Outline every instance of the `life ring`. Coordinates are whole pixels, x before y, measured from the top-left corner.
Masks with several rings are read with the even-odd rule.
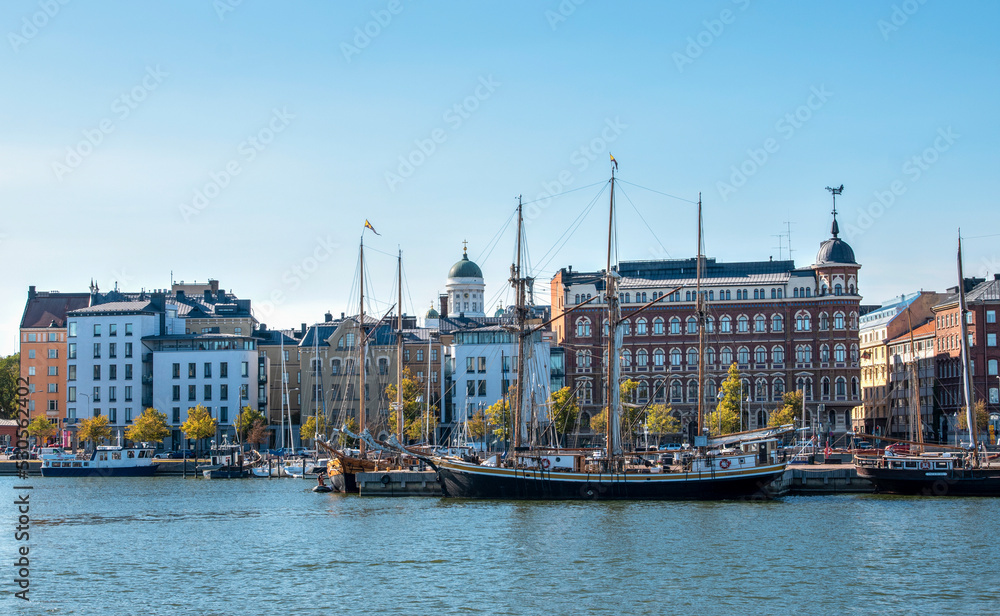
[[[930,463],[927,461],[924,461],[920,462],[920,469],[923,470],[929,470],[930,468]]]
[[[388,474],[384,474],[380,479],[380,480],[383,485],[387,485],[391,482],[391,478]]]
[[[720,468],[724,469],[728,469],[730,467],[731,463],[728,459],[722,459],[719,464]]]
[[[549,468],[551,463],[549,459],[545,458],[541,458],[541,466],[544,470]]]

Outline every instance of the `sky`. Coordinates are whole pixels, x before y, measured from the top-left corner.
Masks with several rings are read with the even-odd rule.
[[[1000,3],[928,0],[636,2],[581,0],[450,2],[387,1],[347,2],[235,0],[155,2],[38,0],[0,3],[0,261],[0,354],[14,353],[27,289],[85,292],[92,278],[103,289],[146,290],[212,278],[253,304],[257,319],[276,329],[357,310],[358,248],[366,218],[380,234],[365,233],[367,283],[373,312],[386,311],[395,301],[395,253],[403,251],[404,310],[422,315],[437,296],[467,240],[469,257],[482,266],[491,307],[512,297],[505,287],[514,251],[513,213],[521,194],[531,272],[541,303],[548,303],[548,282],[559,267],[599,271],[605,260],[609,151],[618,161],[617,259],[691,258],[696,252],[696,206],[703,199],[705,254],[726,262],[788,258],[807,267],[830,232],[831,198],[825,187],[845,185],[837,204],[841,233],[862,265],[859,287],[867,305],[918,289],[941,290],[956,284],[956,240],[963,230],[966,276],[1000,273],[997,102],[1000,98]]]

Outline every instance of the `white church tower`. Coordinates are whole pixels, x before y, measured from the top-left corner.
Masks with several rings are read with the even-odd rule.
[[[448,317],[464,316],[473,317],[485,317],[484,294],[485,286],[482,272],[479,266],[468,259],[467,250],[467,242],[463,242],[463,258],[451,267],[446,284],[446,291],[448,299]]]

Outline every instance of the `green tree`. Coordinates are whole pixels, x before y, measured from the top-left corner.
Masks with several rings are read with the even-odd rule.
[[[638,385],[637,381],[629,379],[620,384],[620,397],[622,404],[619,420],[623,440],[631,439],[638,427],[638,419],[642,412],[642,408],[633,403]],[[606,406],[600,413],[593,415],[590,419],[590,429],[596,433],[606,433],[607,425],[608,410]]]
[[[195,407],[188,409],[188,419],[181,425],[181,429],[187,439],[196,441],[196,450],[197,448],[197,442],[202,439],[209,438],[215,435],[216,431],[217,422],[205,407],[199,404]]]
[[[135,418],[133,425],[128,428],[125,434],[127,438],[135,442],[161,442],[170,434],[170,430],[167,424],[167,419],[165,414],[151,407],[144,410],[142,414]]]
[[[248,442],[248,434],[254,425],[259,421],[266,425],[267,421],[262,412],[247,405],[242,408],[238,416],[234,425],[237,431],[237,433],[244,442]]]
[[[975,402],[973,410],[976,423],[976,435],[988,425],[988,415],[984,399]],[[958,414],[958,428],[963,431],[968,430],[968,424],[966,414],[963,408]]]
[[[310,416],[302,425],[300,429],[300,436],[304,439],[313,439],[317,433],[317,420],[315,416]],[[318,423],[319,427],[318,432],[321,435],[325,434],[327,428],[325,416],[321,415],[320,414]]]
[[[437,410],[437,406],[432,406],[421,414],[409,422],[406,428],[406,435],[410,440],[429,442],[431,436],[438,425]]]
[[[486,424],[484,414],[481,410],[477,410],[472,417],[467,423],[469,436],[477,440],[482,439],[486,434]]]
[[[85,442],[90,442],[96,447],[101,441],[109,439],[111,435],[111,430],[107,416],[99,415],[95,417],[83,419],[80,423],[77,435],[78,440]]]
[[[341,431],[338,436],[338,440],[341,446],[350,447],[357,446],[358,439],[349,437],[345,432]],[[352,433],[357,435],[358,431],[358,421],[352,417],[348,417],[345,422],[344,427]]]
[[[422,397],[425,393],[419,380],[413,377],[411,372],[407,367],[403,373],[402,389],[404,430],[404,436],[409,438],[411,424],[420,416],[423,409]],[[392,409],[389,414],[388,421],[389,430],[393,435],[398,433],[396,409]],[[385,396],[394,404],[397,397],[397,385],[390,384],[385,387]]]
[[[589,421],[589,426],[594,433],[601,434],[605,434],[607,427],[607,422],[608,412],[606,407],[602,411],[592,416]]]
[[[740,406],[743,393],[741,375],[735,362],[729,368],[727,377],[723,382],[721,388],[722,397],[715,410],[710,413],[707,419],[707,425],[711,435],[729,434],[739,430],[741,421],[740,412]]]
[[[489,426],[493,428],[492,433],[499,440],[504,441],[510,438],[511,434],[511,412],[510,405],[502,398],[485,410],[485,416]]]
[[[19,410],[17,392],[18,386],[18,380],[20,373],[19,354],[15,354],[0,358],[0,418],[7,419],[16,419]]]
[[[45,444],[49,438],[57,432],[57,426],[45,417],[41,416],[32,420],[25,431],[31,436],[35,436],[40,444]]]
[[[768,423],[768,427],[777,427],[790,424],[794,425],[802,418],[803,398],[800,390],[784,392],[782,400],[783,402],[781,406],[771,412]]]
[[[676,433],[680,431],[680,420],[674,416],[672,407],[661,404],[656,404],[647,409],[646,424],[649,431],[657,436],[658,441],[665,434]]]
[[[551,420],[558,435],[566,435],[571,433],[575,429],[580,410],[578,405],[577,400],[570,387],[564,387],[559,390],[551,393],[549,404]]]

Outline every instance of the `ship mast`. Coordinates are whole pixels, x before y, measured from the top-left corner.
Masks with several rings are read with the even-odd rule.
[[[958,288],[961,344],[960,349],[963,374],[963,391],[966,409],[966,417],[970,435],[970,443],[975,453],[974,458],[974,463],[977,467],[979,458],[978,452],[977,433],[978,429],[973,406],[973,390],[971,378],[971,370],[968,343],[967,310],[962,259],[961,236],[959,230],[958,251],[957,259],[958,263],[958,278],[959,284]]]
[[[614,164],[612,168],[610,197],[607,258],[605,274],[606,296],[608,307],[608,334],[606,343],[607,347],[605,367],[605,377],[607,396],[606,446],[609,469],[613,469],[615,458],[621,451],[619,419],[620,392],[619,383],[620,366],[618,356],[617,333],[620,316],[620,310],[617,286],[617,274],[612,269],[613,232],[614,222],[615,171],[617,164],[612,157]]]
[[[403,424],[404,420],[402,391],[403,383],[403,338],[402,311],[401,250],[399,250],[397,261],[398,297],[397,324],[397,359],[396,382],[397,386],[396,405],[396,437],[400,443],[404,443],[403,436],[404,429]]]
[[[517,219],[516,262],[512,265],[510,282],[515,292],[515,313],[518,336],[518,346],[516,359],[517,369],[515,384],[515,399],[512,410],[512,424],[513,436],[512,443],[513,451],[517,452],[523,446],[524,438],[522,430],[524,408],[523,404],[525,389],[524,376],[525,314],[525,286],[522,274],[522,231],[523,221],[521,195],[518,196]]]
[[[367,425],[365,391],[365,360],[366,338],[364,324],[365,317],[364,308],[364,259],[363,234],[360,247],[359,290],[359,332],[358,339],[359,361],[359,389],[358,393],[359,401],[359,435],[363,433]],[[366,445],[364,439],[359,439],[359,447],[360,457],[364,458],[366,451]]]
[[[704,425],[704,394],[702,390],[704,381],[704,315],[703,298],[701,288],[703,255],[702,254],[702,205],[701,196],[699,192],[698,211],[696,282],[696,314],[699,340],[698,353],[698,382],[697,386],[698,396],[697,408],[698,428],[698,435],[702,437]]]

